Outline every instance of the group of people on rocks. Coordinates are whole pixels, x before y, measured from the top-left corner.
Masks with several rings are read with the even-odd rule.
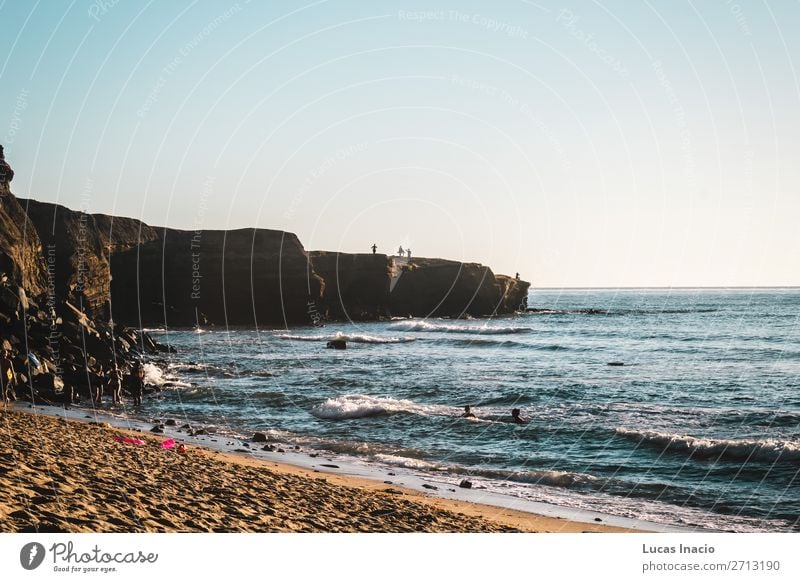
[[[96,406],[102,403],[103,396],[107,393],[111,395],[113,404],[121,404],[123,384],[126,380],[121,369],[115,364],[105,373],[102,366],[95,372],[90,371],[87,366],[87,374],[89,378],[90,392],[92,401]],[[132,397],[134,406],[141,406],[145,382],[145,369],[141,362],[134,365],[131,371],[127,376],[127,388]]]
[[[410,260],[412,258],[412,254],[411,249],[404,249],[401,244],[398,250],[397,256],[402,257],[406,257]],[[377,251],[377,244],[373,244],[371,248],[374,255]]]
[[[101,366],[94,372],[87,365],[86,369],[90,398],[93,404],[97,405],[101,404],[104,394],[110,394],[113,404],[121,404],[123,385],[126,379],[118,365],[114,364],[106,373]],[[10,402],[17,400],[16,387],[18,383],[17,375],[8,350],[3,350],[0,360],[0,390],[4,407]],[[127,387],[133,399],[133,405],[138,407],[142,404],[145,382],[145,370],[142,362],[137,362],[127,377]],[[69,406],[74,400],[74,387],[65,385],[63,393],[65,405]]]

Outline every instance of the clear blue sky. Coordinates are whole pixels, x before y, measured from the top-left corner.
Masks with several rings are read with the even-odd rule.
[[[97,212],[139,217],[151,224],[191,229],[254,226],[295,231],[307,248],[367,252],[374,241],[383,252],[409,246],[415,254],[483,262],[499,272],[518,272],[538,286],[800,285],[800,37],[800,3],[711,1],[565,2],[247,2],[41,1],[0,0],[0,140],[16,173],[15,193]]]

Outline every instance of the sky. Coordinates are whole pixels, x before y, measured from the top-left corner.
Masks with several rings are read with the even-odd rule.
[[[417,255],[484,263],[503,274],[519,273],[536,287],[727,286],[800,286],[800,36],[800,2],[714,1],[497,1],[362,2],[329,0],[306,2],[71,0],[0,0],[0,141],[16,174],[12,189],[16,194],[91,212],[137,217],[152,225],[189,229],[273,228],[297,233],[306,248],[355,252],[393,252],[401,245]]]

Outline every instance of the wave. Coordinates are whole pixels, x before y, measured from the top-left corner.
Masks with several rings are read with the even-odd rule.
[[[800,442],[774,439],[757,440],[753,439],[709,439],[669,433],[661,433],[654,431],[638,431],[621,428],[616,428],[615,433],[620,436],[638,441],[643,444],[658,446],[666,450],[687,453],[691,456],[701,458],[715,458],[735,460],[755,460],[769,462],[797,462],[800,458]]]
[[[328,341],[342,340],[356,343],[383,344],[406,343],[415,341],[415,338],[407,337],[396,337],[374,336],[363,334],[351,334],[337,333],[334,335],[319,335],[313,336],[301,335],[281,334],[274,336],[279,339],[298,341],[329,342]]]
[[[172,375],[165,374],[161,368],[151,363],[145,363],[143,366],[145,373],[145,383],[159,388],[172,387],[193,387],[190,383],[179,380],[178,378]]]
[[[459,412],[453,407],[438,405],[421,405],[409,400],[399,400],[388,397],[376,397],[358,394],[331,398],[311,409],[311,413],[318,418],[330,420],[338,420],[382,416],[402,413],[411,414],[454,416]]]
[[[614,316],[639,315],[683,314],[702,313],[710,313],[720,311],[716,308],[699,308],[693,309],[689,308],[655,309],[611,309],[589,308],[567,309],[541,308],[526,308],[525,313],[532,315],[591,315]]]
[[[370,457],[375,461],[399,467],[447,474],[462,477],[479,477],[499,481],[567,488],[580,486],[596,488],[600,488],[605,480],[591,475],[566,471],[546,470],[533,470],[519,471],[496,469],[469,468],[459,465],[452,465],[437,463],[420,459],[388,454],[375,454]]]
[[[527,347],[525,344],[511,340],[498,340],[487,338],[466,338],[452,337],[454,338],[438,339],[431,340],[437,343],[442,343],[455,346],[478,347],[501,347],[514,348]]]
[[[489,326],[488,324],[482,325],[458,325],[437,323],[433,323],[423,320],[411,320],[391,324],[390,328],[399,330],[425,332],[464,333],[493,335],[524,333],[530,331],[530,328],[519,326]]]

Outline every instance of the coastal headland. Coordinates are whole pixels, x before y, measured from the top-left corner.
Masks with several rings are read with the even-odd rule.
[[[393,257],[382,254],[353,254],[321,251],[307,252],[295,234],[269,229],[207,230],[187,231],[151,226],[135,219],[88,213],[55,204],[16,198],[11,191],[12,169],[0,154],[0,339],[20,376],[18,384],[29,388],[21,391],[45,401],[60,401],[65,390],[87,399],[91,384],[114,364],[125,369],[144,355],[170,351],[141,330],[147,327],[322,325],[325,321],[364,321],[404,317],[485,317],[512,313],[526,307],[529,282],[495,273],[487,266],[441,259]]]

